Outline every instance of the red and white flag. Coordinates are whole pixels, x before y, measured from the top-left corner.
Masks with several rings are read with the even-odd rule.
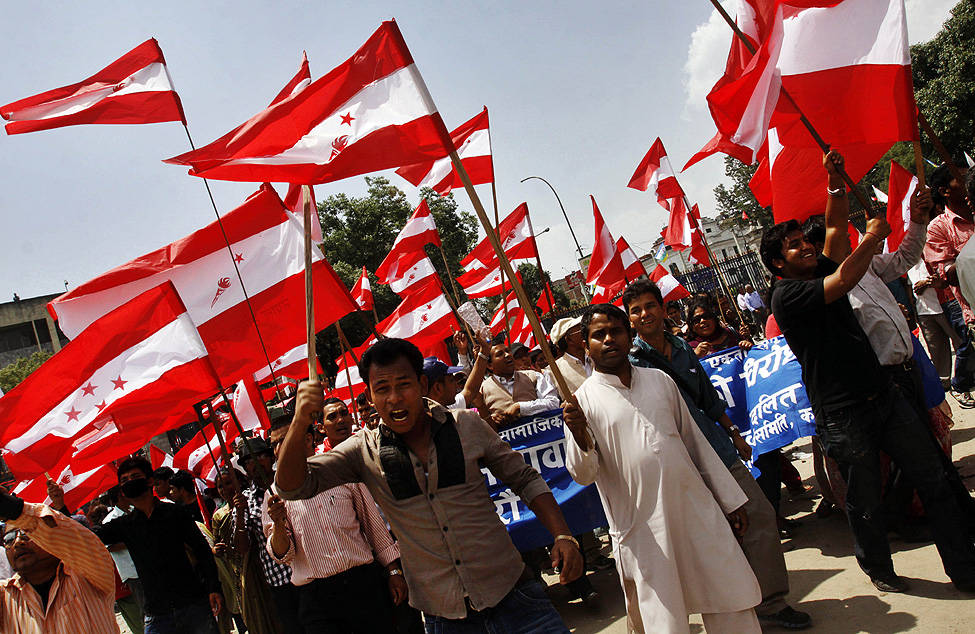
[[[537,249],[528,218],[528,210],[527,203],[522,203],[499,223],[498,230],[499,239],[503,250],[510,261],[534,258],[537,253]],[[489,240],[486,236],[475,247],[460,263],[467,270],[474,268],[499,268],[497,256]]]
[[[363,265],[360,277],[351,292],[353,298],[358,306],[363,310],[372,310],[374,306],[373,297],[371,286],[367,270]]]
[[[439,287],[439,277],[432,263],[422,249],[408,257],[400,258],[389,271],[389,286],[392,291],[401,296],[408,291],[413,292],[424,286],[432,284]]]
[[[272,101],[269,105],[269,107],[273,106],[286,99],[300,92],[309,86],[311,82],[311,77],[309,64],[306,52],[303,50],[302,59],[298,72],[286,85]]]
[[[420,346],[419,341],[441,340],[451,336],[454,331],[461,329],[446,298],[438,285],[428,285],[416,292],[409,294],[391,315],[377,325],[377,331],[387,337],[407,339]]]
[[[635,280],[642,276],[647,276],[646,270],[640,259],[636,255],[622,236],[617,241],[617,249],[620,255],[627,283]]]
[[[658,263],[654,270],[649,277],[659,287],[664,302],[676,301],[691,296],[685,287],[681,285],[677,279],[661,265]]]
[[[216,469],[224,463],[224,458],[214,427],[208,424],[202,431],[198,431],[191,439],[176,452],[173,461],[173,468],[189,471],[212,486]],[[216,457],[217,463],[213,462]]]
[[[269,430],[271,423],[267,409],[260,392],[258,385],[252,376],[239,381],[231,399],[231,405],[243,430],[252,432],[260,429]]]
[[[510,327],[513,320],[513,316],[519,312],[523,312],[514,292],[510,292],[506,297],[503,302],[499,304],[495,311],[491,321],[488,327],[493,336],[497,336],[505,330],[505,316],[508,315],[508,326]]]
[[[885,252],[892,253],[896,251],[904,239],[910,222],[910,205],[911,199],[918,185],[918,179],[909,171],[895,161],[891,161],[891,165],[888,190],[887,212],[886,216],[891,227],[891,232],[885,242]]]
[[[464,290],[469,298],[479,298],[494,297],[502,294],[512,288],[510,280],[506,277],[502,286],[502,271],[496,262],[494,268],[473,268],[457,278],[457,282]],[[519,282],[522,279],[520,273],[516,272]]]
[[[546,283],[546,287],[542,291],[536,303],[536,307],[541,311],[540,314],[544,316],[553,310],[554,306],[550,300],[550,299],[554,299],[554,295],[551,290],[550,286]]]
[[[168,163],[191,166],[190,174],[220,180],[314,184],[334,181],[366,173],[439,159],[447,156],[454,146],[426,88],[396,23],[390,21],[384,23],[351,58],[298,93],[266,109],[236,129],[206,146],[170,159]]]
[[[135,431],[145,441],[161,431],[150,423],[160,418],[160,413],[189,407],[203,396],[218,391],[219,382],[191,318],[172,285],[165,283],[137,296],[98,320],[0,400],[0,417],[4,422],[0,435],[0,444],[9,468],[21,478],[33,477],[67,463],[87,434],[120,425],[127,420],[136,420],[140,423]],[[102,464],[126,453],[112,455],[108,449],[101,459]]]
[[[622,260],[615,241],[604,221],[593,196],[591,196],[595,226],[595,241],[587,272],[586,283],[596,285],[596,290],[593,297],[593,303],[599,303],[608,301],[625,286],[624,271]]]
[[[703,233],[701,226],[701,218],[698,205],[694,204],[691,208],[690,217],[693,222],[693,227],[691,231],[691,241],[690,250],[688,254],[688,260],[693,263],[706,266],[710,266],[712,264],[707,247],[704,242]]]
[[[772,27],[760,34],[767,49],[774,47],[777,28],[781,30],[781,44],[774,70],[781,76],[781,86],[789,93],[822,137],[844,156],[846,172],[858,182],[894,142],[917,139],[918,131],[903,0],[870,0],[819,2],[804,0],[783,7],[782,23],[772,20]],[[737,103],[762,104],[775,103],[766,145],[758,150],[762,162],[752,181],[752,190],[761,205],[773,207],[776,220],[803,219],[824,209],[826,197],[821,150],[787,100],[780,98],[774,83],[755,82],[755,94],[748,94],[749,83],[741,83],[743,94],[733,96]],[[768,14],[767,6],[756,13]]]
[[[76,512],[85,504],[104,492],[117,485],[117,474],[114,463],[109,462],[86,472],[75,475],[70,467],[64,468],[54,480],[62,489],[64,493],[64,504],[72,511]],[[27,502],[38,504],[52,504],[47,494],[47,479],[44,475],[22,482],[13,489],[13,493]]]
[[[279,357],[271,365],[274,370],[274,375],[279,378],[283,376],[297,380],[308,378],[307,351],[307,342],[303,342]],[[271,370],[266,364],[254,373],[254,378],[259,384],[272,380]],[[320,363],[316,358],[317,370],[320,375],[324,373]]]
[[[483,111],[451,132],[451,138],[463,165],[473,185],[492,183],[494,179],[488,113],[486,106]],[[445,197],[453,188],[463,188],[463,184],[449,157],[442,159],[404,167],[397,169],[396,173],[417,187],[428,187]]]
[[[173,467],[173,455],[166,452],[154,444],[150,444],[150,462],[153,470],[163,467]]]
[[[291,184],[284,199],[284,204],[294,221],[303,229],[304,225],[304,209],[303,186]],[[317,214],[317,204],[314,193],[313,187],[309,186],[310,200],[312,212],[311,223],[311,235],[313,244],[320,245],[324,240],[320,221]]]
[[[223,225],[257,320],[261,338],[258,334],[220,228],[215,222],[172,244],[138,258],[77,287],[49,303],[49,309],[67,336],[75,337],[89,324],[140,292],[171,279],[202,338],[218,373],[227,385],[267,364],[264,349],[273,360],[306,340],[304,310],[304,253],[301,229],[291,220],[273,188],[266,184],[239,207],[223,216]],[[315,326],[319,331],[356,308],[350,293],[317,249],[313,248],[313,278],[319,301],[315,301]]]
[[[155,39],[149,39],[85,81],[44,92],[0,107],[0,116],[10,122],[4,126],[8,135],[23,133],[81,124],[142,124],[172,121],[185,122],[181,104],[168,73],[163,54]]]
[[[389,253],[376,270],[377,277],[381,283],[391,284],[392,280],[401,279],[409,268],[413,266],[419,259],[419,254],[424,254],[423,247],[427,244],[432,244],[439,247],[441,242],[434,219],[424,198],[420,203],[396,238]],[[409,261],[399,262],[404,259]]]
[[[361,350],[357,349],[355,356],[348,352],[343,356],[336,359],[337,372],[335,382],[335,388],[332,393],[347,403],[351,405],[353,399],[363,392],[366,386],[360,375],[359,371],[355,358],[361,358],[361,355],[368,346],[364,346]],[[349,379],[351,379],[351,393],[350,390],[350,383]]]
[[[661,204],[668,199],[683,197],[684,193],[679,184],[664,147],[660,138],[658,137],[639,165],[628,183],[628,187],[644,191],[651,189]]]

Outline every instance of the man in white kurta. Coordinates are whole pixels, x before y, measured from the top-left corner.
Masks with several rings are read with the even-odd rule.
[[[575,394],[579,405],[565,404],[567,467],[574,479],[583,486],[595,482],[607,515],[631,627],[638,632],[650,634],[687,634],[689,613],[701,613],[708,634],[740,634],[762,632],[753,609],[761,600],[759,585],[735,539],[729,520],[736,522],[740,533],[747,529],[747,518],[740,509],[748,500],[691,417],[672,379],[659,370],[632,367],[627,359],[630,343],[627,316],[613,305],[592,306],[583,318],[583,333],[595,370]]]

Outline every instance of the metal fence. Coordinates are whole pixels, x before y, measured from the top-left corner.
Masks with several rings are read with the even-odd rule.
[[[715,270],[719,270],[730,288],[741,288],[750,283],[755,289],[762,293],[768,290],[766,271],[757,254],[752,251],[717,261],[716,266],[698,268],[677,277],[678,281],[691,293],[707,292],[712,293],[723,293]]]

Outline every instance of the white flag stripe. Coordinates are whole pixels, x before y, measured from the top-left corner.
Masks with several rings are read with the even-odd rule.
[[[335,386],[336,384],[336,391],[340,389],[348,390],[349,382],[344,367],[340,367],[336,377]],[[358,385],[364,385],[364,381],[362,380],[357,366],[351,363],[348,367],[348,377],[351,377],[353,388]]]
[[[388,126],[400,125],[429,116],[437,109],[429,109],[417,84],[410,65],[373,82],[336,109],[334,113],[318,124],[292,147],[274,156],[245,158],[228,161],[225,165],[253,164],[282,165],[314,163],[327,164],[339,153],[334,153],[333,141],[345,137],[345,147],[365,136]],[[342,122],[346,114],[353,117],[351,124]]]
[[[46,103],[10,113],[9,121],[50,119],[70,115],[84,110],[107,98],[142,92],[159,92],[174,91],[164,63],[153,63],[138,71],[121,82],[98,89],[88,90],[74,96],[51,103]],[[121,89],[114,89],[119,85],[123,85]]]
[[[490,135],[488,129],[474,131],[464,142],[458,150],[458,156],[462,159],[491,155]],[[419,187],[432,187],[438,184],[451,173],[453,167],[452,160],[448,157],[436,161],[431,169],[420,184]]]
[[[307,358],[307,343],[303,343],[287,352],[272,363],[274,370],[276,371],[291,364]],[[271,379],[271,371],[266,365],[262,369],[254,373],[254,378],[259,384]]]
[[[857,65],[907,65],[911,64],[903,0],[859,0],[855,2],[844,2],[834,7],[807,9],[784,21],[784,40],[790,44],[782,49],[778,65],[783,76],[802,74]],[[869,24],[864,24],[864,16],[870,16]],[[836,46],[835,42],[842,42],[843,46]],[[865,37],[864,33],[877,35]]]
[[[215,251],[185,265],[177,265],[160,273],[101,291],[65,299],[57,304],[60,328],[71,340],[97,319],[132,298],[171,279],[185,305],[189,308],[193,323],[201,325],[226,310],[245,300],[229,251],[223,246],[217,246]],[[234,254],[240,254],[243,258],[238,267],[251,297],[293,275],[303,273],[303,244],[299,225],[286,221],[277,226],[253,235],[232,244]],[[222,271],[210,277],[200,277],[199,270]],[[322,259],[316,247],[313,251],[313,260]],[[227,286],[217,298],[221,283]]]
[[[11,452],[20,452],[49,435],[65,438],[73,437],[101,417],[101,412],[96,405],[104,401],[106,407],[129,394],[154,382],[170,370],[191,361],[208,356],[207,352],[199,338],[195,327],[187,314],[183,313],[178,318],[100,367],[76,390],[35,423],[29,431],[8,443],[5,449]],[[120,378],[126,382],[121,389],[117,389],[112,382]],[[96,388],[94,394],[85,394],[84,387],[90,385]],[[78,411],[77,420],[69,420],[68,411]]]
[[[888,202],[888,195],[881,190],[875,186],[873,186],[873,190],[878,201],[884,203]]]
[[[445,297],[441,294],[435,300],[411,313],[404,315],[391,324],[389,329],[383,333],[386,337],[406,339],[415,335],[431,324],[451,313],[450,307]]]
[[[397,294],[401,294],[406,290],[417,283],[436,274],[436,271],[428,257],[424,257],[400,275],[398,271],[398,265],[399,261],[390,268],[390,289]]]

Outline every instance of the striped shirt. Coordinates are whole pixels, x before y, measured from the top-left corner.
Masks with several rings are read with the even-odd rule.
[[[268,514],[266,501],[262,508],[262,519],[266,540],[267,551],[279,562],[290,565],[292,569],[292,583],[297,586],[304,585],[315,579],[330,577],[355,567],[370,563],[376,558],[384,567],[400,557],[400,551],[380,515],[371,495],[360,483],[339,485],[307,500],[285,501],[288,521],[289,548],[282,558],[273,554],[270,537],[273,524]]]
[[[42,605],[40,597],[34,588],[18,574],[10,579],[0,582],[0,632],[7,634],[118,634],[119,630],[114,613],[115,589],[115,573],[113,560],[97,536],[78,523],[44,505],[27,503],[20,518],[6,522],[7,530],[17,528],[24,530],[36,545],[62,560],[49,592],[46,610]]]

